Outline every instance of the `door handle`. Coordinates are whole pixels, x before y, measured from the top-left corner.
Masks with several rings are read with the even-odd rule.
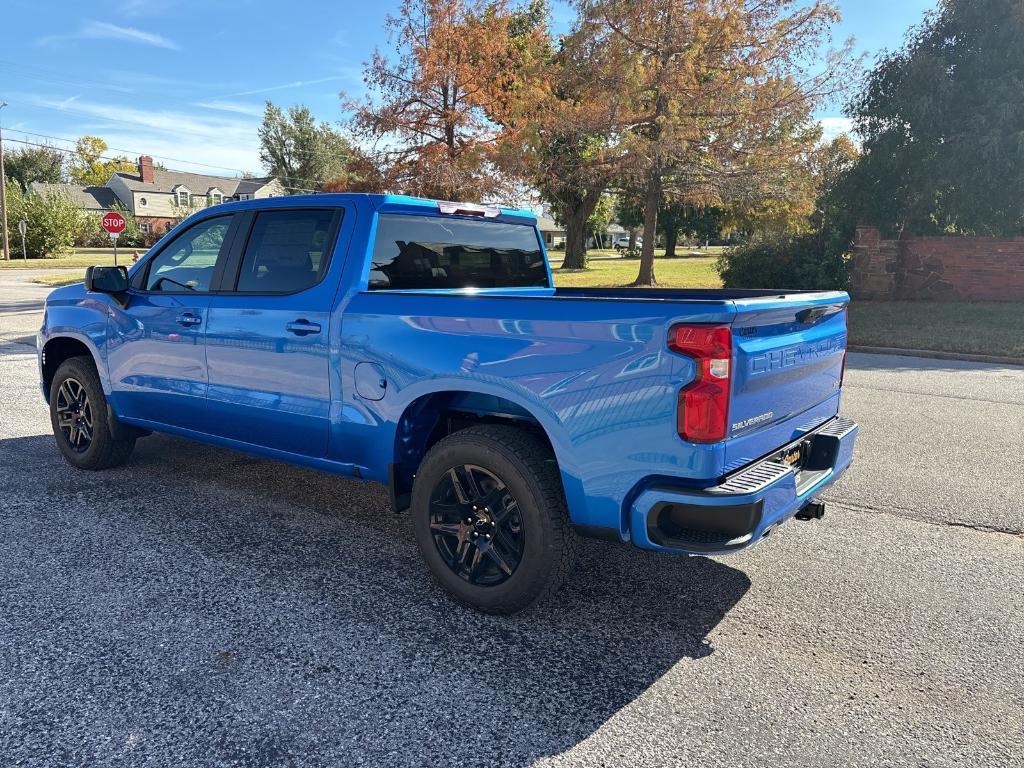
[[[180,325],[188,327],[198,325],[202,322],[202,318],[190,312],[186,312],[178,316],[176,320]]]
[[[301,336],[318,333],[321,331],[321,324],[310,322],[304,319],[300,319],[295,321],[287,323],[285,329],[291,333]]]

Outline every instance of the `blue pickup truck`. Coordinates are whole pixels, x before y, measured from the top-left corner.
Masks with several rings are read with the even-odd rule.
[[[846,345],[846,293],[750,290],[556,289],[534,217],[525,211],[387,195],[327,194],[228,203],[206,209],[178,225],[134,267],[91,267],[84,282],[51,292],[38,340],[40,380],[59,450],[74,467],[96,470],[124,464],[138,439],[156,430],[321,470],[388,484],[396,511],[409,511],[419,547],[432,575],[457,598],[485,612],[512,613],[555,591],[570,569],[577,535],[605,538],[647,549],[687,554],[723,554],[754,545],[790,517],[819,518],[825,508],[815,497],[850,465],[857,426],[838,415]]]

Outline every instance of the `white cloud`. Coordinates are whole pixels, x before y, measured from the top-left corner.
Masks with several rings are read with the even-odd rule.
[[[822,141],[827,142],[844,133],[852,133],[853,123],[850,118],[834,116],[819,119],[819,123],[823,130]]]
[[[139,43],[172,50],[180,50],[180,46],[158,34],[144,31],[129,27],[122,27],[107,22],[91,21],[85,24],[78,36],[95,39],[107,39],[120,40]]]
[[[106,128],[101,135],[111,146],[128,147],[150,155],[169,169],[232,177],[240,175],[239,170],[248,171],[260,176],[264,172],[259,159],[259,147],[254,128],[252,140],[242,144],[235,142],[221,142],[213,143],[186,137],[175,138],[153,132],[129,130],[122,132]],[[193,162],[183,162],[184,157]]]
[[[258,94],[288,89],[294,89],[317,84],[342,80],[344,76],[335,75],[306,81],[299,80],[289,83],[238,92],[225,95],[225,98]]]
[[[172,10],[179,4],[178,0],[161,0],[157,3],[150,0],[124,0],[119,8],[118,12],[126,16],[140,17],[145,16],[165,15]]]
[[[195,102],[195,106],[201,107],[209,110],[220,111],[256,117],[262,117],[264,110],[263,106],[220,100],[210,100],[206,101]]]
[[[258,120],[251,116],[207,115],[171,110],[147,110],[79,99],[66,106],[62,100],[23,95],[19,101],[80,118],[76,132],[101,135],[111,148],[111,153],[132,155],[149,154],[166,158],[163,162],[170,168],[222,175],[234,175],[243,170],[259,172]],[[199,164],[208,164],[216,168],[205,168]]]
[[[37,40],[37,44],[47,46],[54,46],[68,40],[81,39],[89,39],[112,40],[142,44],[172,50],[180,50],[180,45],[158,34],[148,32],[134,28],[120,26],[106,22],[94,21],[87,21],[76,33],[65,35],[55,35],[42,37]]]

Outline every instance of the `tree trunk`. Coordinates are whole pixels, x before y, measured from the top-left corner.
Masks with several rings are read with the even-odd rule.
[[[586,247],[587,233],[586,223],[600,198],[601,191],[594,193],[588,193],[574,203],[568,210],[565,224],[566,230],[565,256],[561,269],[587,269],[587,251]]]
[[[674,258],[676,255],[676,249],[678,238],[678,231],[670,228],[665,233],[665,258]]]
[[[636,244],[638,233],[637,229],[631,228],[629,231],[629,243],[628,247],[630,251],[634,251],[636,248]]]
[[[656,286],[656,280],[654,266],[654,250],[657,237],[657,220],[658,210],[661,200],[661,173],[654,168],[649,175],[645,197],[643,240],[641,253],[640,268],[638,276],[632,286]]]
[[[565,256],[561,269],[583,269],[587,268],[586,249],[586,219],[588,214],[581,212],[582,208],[578,207],[569,212],[566,222]]]

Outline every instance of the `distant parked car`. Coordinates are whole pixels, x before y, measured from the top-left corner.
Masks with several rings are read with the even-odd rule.
[[[623,235],[615,239],[612,246],[617,250],[624,250],[630,248],[630,239],[628,235]],[[643,243],[642,236],[637,236],[635,243],[635,247],[642,247]]]

